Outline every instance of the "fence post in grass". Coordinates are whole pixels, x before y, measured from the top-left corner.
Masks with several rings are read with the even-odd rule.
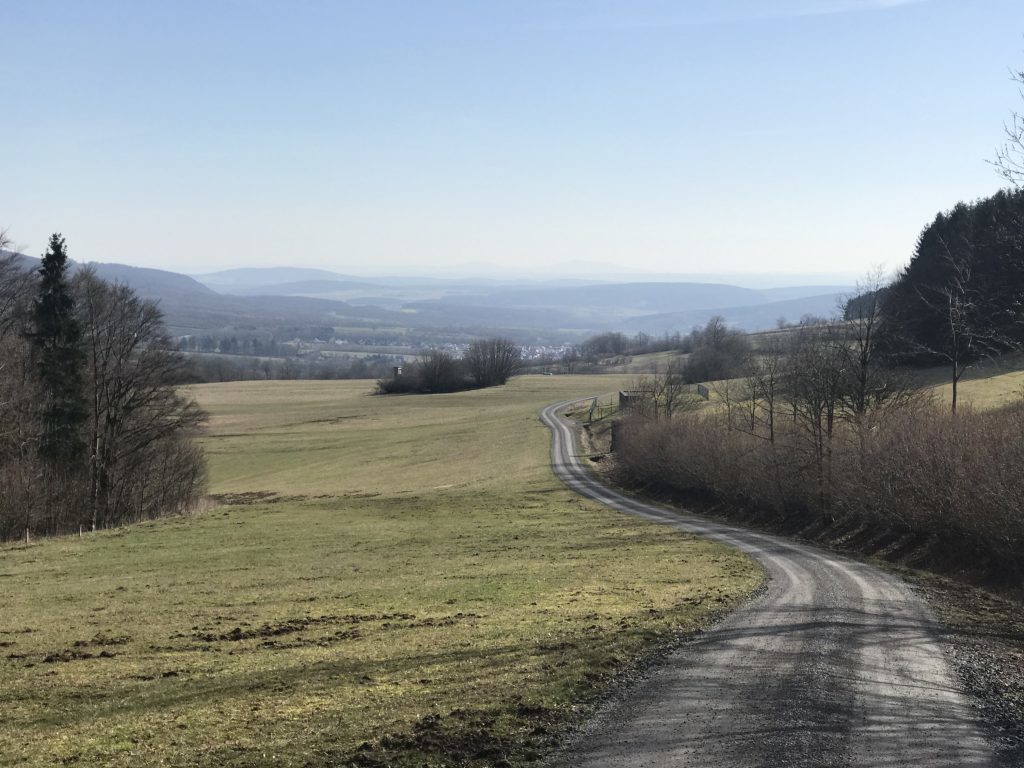
[[[29,529],[30,528],[26,527],[25,532],[25,543],[26,547],[28,547],[30,543],[30,534]]]

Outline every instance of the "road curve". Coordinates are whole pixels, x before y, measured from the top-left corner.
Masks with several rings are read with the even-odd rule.
[[[809,766],[960,768],[997,765],[990,747],[945,658],[940,642],[941,627],[924,603],[898,578],[865,564],[786,539],[721,524],[634,500],[602,485],[578,459],[574,427],[558,415],[572,400],[545,407],[540,418],[552,431],[552,466],[568,488],[617,510],[732,546],[753,556],[768,574],[767,591],[714,628],[687,642],[637,686],[606,707],[560,759],[559,764],[583,768],[627,768],[637,766],[698,766],[710,768]]]

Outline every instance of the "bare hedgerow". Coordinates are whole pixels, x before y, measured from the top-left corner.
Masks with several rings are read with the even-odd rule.
[[[795,525],[823,522],[866,531],[879,540],[905,538],[916,542],[936,561],[1008,581],[1021,578],[1024,568],[1024,477],[1019,469],[1024,463],[1024,399],[999,411],[979,413],[963,408],[956,414],[923,397],[871,415],[870,427],[860,431],[856,422],[836,420],[829,443],[829,472],[823,476],[815,454],[808,454],[805,426],[785,418],[777,424],[774,442],[738,429],[729,429],[723,412],[686,413],[671,421],[634,418],[625,423],[617,435],[618,467],[624,482],[713,497],[778,524]]]

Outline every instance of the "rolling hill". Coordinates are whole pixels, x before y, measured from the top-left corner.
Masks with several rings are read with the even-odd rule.
[[[781,317],[791,322],[800,320],[805,314],[829,318],[835,314],[840,303],[847,292],[837,291],[828,293],[780,301],[772,301],[760,304],[702,309],[693,309],[631,318],[624,323],[623,330],[634,332],[638,331],[658,335],[705,324],[713,316],[722,316],[729,325],[744,331],[759,331],[774,328]]]
[[[142,296],[159,302],[173,335],[243,333],[301,324],[350,329],[435,342],[441,339],[454,340],[484,334],[503,334],[524,343],[573,341],[592,333],[612,330],[658,334],[685,331],[717,314],[737,328],[754,331],[773,327],[780,316],[794,321],[806,314],[833,315],[841,295],[849,290],[841,286],[801,286],[755,289],[720,283],[675,282],[586,283],[582,280],[510,281],[406,277],[357,278],[324,270],[286,267],[230,270],[194,277],[170,271],[109,263],[89,264],[101,278],[130,285]],[[38,261],[22,256],[26,268]]]

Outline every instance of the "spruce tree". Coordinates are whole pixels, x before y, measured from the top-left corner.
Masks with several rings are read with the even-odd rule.
[[[39,449],[40,456],[48,463],[72,470],[82,467],[86,454],[86,447],[82,437],[81,428],[88,415],[83,383],[84,354],[81,329],[74,312],[74,300],[67,281],[67,253],[65,240],[58,232],[51,237],[40,267],[39,291],[33,306],[34,333],[32,337],[36,358],[36,368],[43,394],[41,409],[42,432]]]

